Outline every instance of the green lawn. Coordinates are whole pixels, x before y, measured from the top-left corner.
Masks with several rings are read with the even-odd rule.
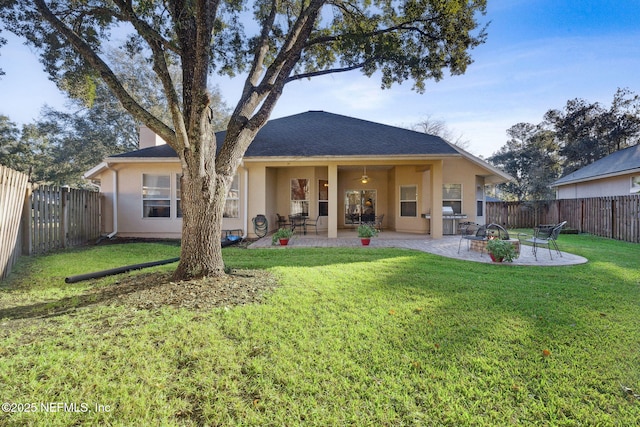
[[[36,413],[0,412],[0,425],[88,425],[353,426],[470,426],[544,425],[553,426],[640,426],[640,377],[640,246],[581,235],[562,235],[562,249],[587,257],[588,264],[568,267],[527,267],[469,263],[418,252],[388,249],[348,249],[224,250],[227,266],[240,269],[267,269],[277,277],[280,285],[259,304],[194,311],[170,308],[143,310],[117,304],[94,303],[85,296],[93,287],[109,288],[117,277],[65,286],[66,275],[177,256],[179,249],[175,244],[134,244],[98,247],[21,260],[10,279],[0,286],[0,398],[14,404],[9,410],[37,409]],[[168,271],[176,265],[154,268],[156,272]],[[148,271],[134,273],[145,278]]]

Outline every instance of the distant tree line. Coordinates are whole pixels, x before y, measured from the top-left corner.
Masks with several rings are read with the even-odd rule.
[[[559,178],[596,161],[616,151],[638,144],[640,140],[640,97],[627,89],[618,89],[609,108],[605,107],[599,103],[591,103],[582,99],[575,99],[568,101],[563,110],[549,110],[544,116],[544,120],[536,125],[528,123],[518,123],[507,130],[509,141],[488,159],[489,162],[515,177],[515,182],[500,185],[499,189],[504,197],[511,200],[542,200],[555,198],[554,193],[550,185]]]

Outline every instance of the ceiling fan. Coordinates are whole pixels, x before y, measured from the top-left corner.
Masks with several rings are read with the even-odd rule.
[[[366,170],[366,166],[364,166],[363,174],[361,178],[359,179],[362,184],[367,184],[370,180],[369,176],[367,174]]]

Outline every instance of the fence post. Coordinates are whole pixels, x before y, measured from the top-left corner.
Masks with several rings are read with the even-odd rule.
[[[61,187],[60,190],[61,212],[60,219],[61,222],[60,227],[60,245],[63,249],[67,247],[67,243],[69,232],[69,199],[70,189],[67,187]]]
[[[22,230],[22,251],[23,255],[31,255],[33,252],[32,221],[33,208],[32,203],[32,184],[28,183],[26,188],[23,205],[21,225]]]

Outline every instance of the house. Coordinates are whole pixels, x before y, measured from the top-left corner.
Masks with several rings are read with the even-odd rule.
[[[573,172],[559,179],[551,185],[556,188],[556,198],[561,199],[570,199],[609,196],[619,196],[640,193],[640,144],[613,153],[591,164]]]
[[[509,175],[436,136],[321,111],[308,112],[271,120],[259,132],[244,157],[228,196],[223,229],[241,229],[249,237],[255,237],[253,218],[262,214],[267,218],[269,231],[277,229],[277,215],[297,214],[318,220],[318,233],[331,238],[337,237],[338,230],[353,228],[372,215],[384,215],[383,228],[400,232],[430,234],[435,239],[455,232],[455,221],[461,219],[484,223],[485,185],[505,182],[511,179]],[[140,150],[109,157],[84,175],[99,186],[103,195],[102,233],[123,236],[177,238],[181,235],[181,219],[179,177],[182,173],[175,151],[147,129],[142,128]],[[225,131],[216,135],[220,144],[223,140]],[[444,209],[452,214],[443,218]]]

